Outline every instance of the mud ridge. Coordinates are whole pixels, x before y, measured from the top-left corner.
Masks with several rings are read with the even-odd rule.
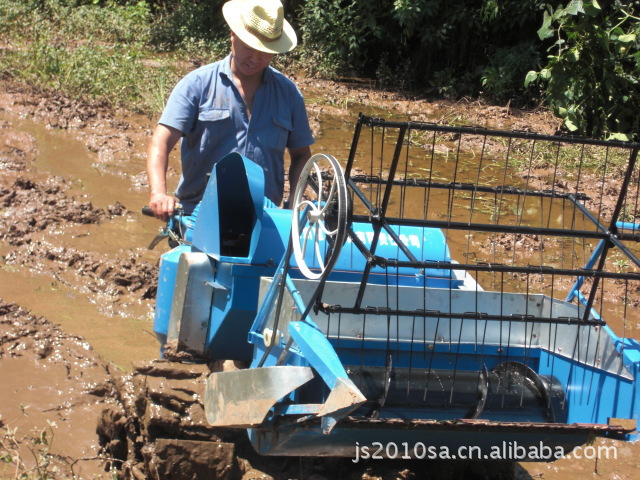
[[[156,298],[158,267],[140,260],[140,253],[132,251],[124,252],[116,258],[93,252],[85,252],[72,248],[52,245],[46,242],[37,241],[30,244],[25,248],[13,250],[5,256],[5,260],[8,265],[17,265],[30,268],[38,272],[47,272],[65,284],[76,288],[85,293],[91,293],[118,297],[128,294],[133,294],[138,300],[146,300]]]
[[[98,224],[102,219],[122,215],[126,212],[125,208],[118,203],[109,207],[107,212],[101,209],[93,207],[92,202],[81,202],[67,196],[65,192],[65,180],[61,178],[51,178],[42,184],[27,178],[19,177],[8,187],[0,187],[0,206],[3,210],[0,220],[0,228],[3,233],[1,238],[10,245],[17,246],[31,242],[31,234],[45,230],[67,223],[84,224]]]

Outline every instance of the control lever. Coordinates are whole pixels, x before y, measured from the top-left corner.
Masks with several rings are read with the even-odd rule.
[[[174,215],[167,220],[166,224],[151,242],[147,248],[150,250],[154,249],[156,245],[166,238],[178,244],[185,242],[180,236],[176,234],[175,229],[176,221],[175,216],[179,216],[183,214],[183,210],[181,204],[176,204],[174,211]],[[149,205],[142,207],[142,214],[146,216],[155,217]]]

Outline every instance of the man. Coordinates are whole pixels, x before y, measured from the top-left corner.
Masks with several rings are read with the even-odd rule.
[[[231,30],[231,54],[224,59],[191,72],[176,85],[155,130],[148,149],[147,169],[150,187],[150,199],[149,206],[156,217],[165,221],[173,212],[177,200],[167,192],[166,177],[169,153],[181,138],[182,177],[175,193],[187,214],[191,214],[202,197],[213,165],[229,152],[238,152],[261,166],[265,174],[265,195],[277,205],[281,205],[284,185],[284,150],[288,149],[291,159],[289,174],[292,193],[303,166],[311,155],[310,146],[314,141],[310,130],[303,97],[293,82],[269,65],[275,54],[289,52],[297,45],[296,35],[291,26],[284,18],[281,0],[231,0],[224,4],[222,11],[225,19]]]

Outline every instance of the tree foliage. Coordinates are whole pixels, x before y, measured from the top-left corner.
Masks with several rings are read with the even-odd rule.
[[[616,1],[600,4],[595,0],[571,0],[567,5],[545,10],[543,23],[537,34],[543,40],[553,40],[545,66],[541,70],[529,72],[524,83],[528,85],[538,83],[544,86],[547,100],[556,115],[563,119],[564,125],[569,131],[595,137],[606,137],[624,140],[638,139],[640,102],[640,52],[639,48],[640,20],[635,14],[640,2],[624,2]]]
[[[283,0],[287,17],[300,36],[300,46],[291,56],[281,57],[314,75],[337,77],[349,76],[375,78],[378,85],[387,88],[409,88],[454,98],[482,96],[490,101],[532,106],[545,99],[571,132],[598,137],[638,140],[640,100],[640,51],[637,44],[640,31],[640,2],[616,0],[600,3],[596,0],[380,0]],[[18,75],[58,72],[55,67],[80,54],[78,39],[87,40],[94,51],[101,43],[120,51],[163,51],[198,64],[219,58],[229,51],[229,31],[220,11],[225,0],[0,0],[0,32],[5,38],[26,43],[34,54],[13,63],[18,54],[6,54],[4,62]],[[55,50],[38,49],[43,41],[66,50],[63,56],[54,56]],[[136,70],[127,63],[125,54],[120,62],[125,70]],[[73,79],[56,77],[57,83]]]
[[[303,38],[304,53],[312,59],[310,65],[326,74],[378,76],[381,83],[391,86],[429,87],[433,92],[454,97],[484,93],[497,100],[506,101],[514,95],[523,93],[521,81],[526,72],[537,65],[538,55],[535,35],[544,8],[548,2],[537,0],[390,0],[379,2],[364,0],[305,0],[300,4],[298,18]]]

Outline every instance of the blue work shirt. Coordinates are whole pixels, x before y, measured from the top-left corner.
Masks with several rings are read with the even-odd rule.
[[[265,195],[277,205],[281,203],[284,186],[284,152],[286,148],[294,149],[310,146],[314,141],[310,129],[303,97],[294,83],[274,68],[268,67],[264,70],[263,83],[256,92],[250,119],[245,103],[232,79],[230,54],[226,59],[201,67],[189,73],[175,87],[158,123],[180,130],[183,134],[181,145],[182,176],[175,193],[183,205],[186,212],[190,212],[201,199],[214,164],[228,153],[237,152],[250,159],[262,167],[265,174]]]

